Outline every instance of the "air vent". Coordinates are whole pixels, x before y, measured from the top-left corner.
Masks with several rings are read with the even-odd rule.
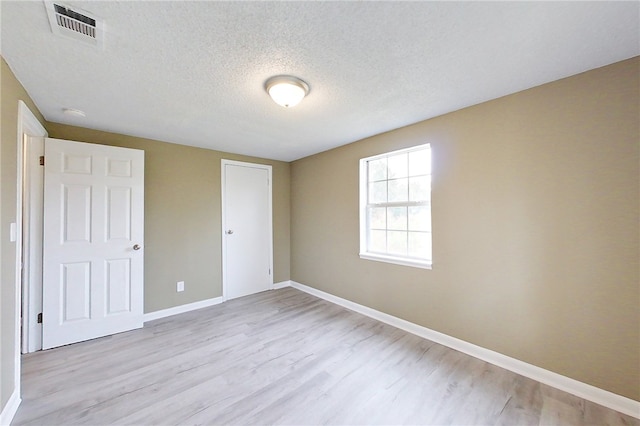
[[[74,39],[98,47],[103,47],[104,26],[102,21],[87,12],[75,7],[71,7],[59,2],[45,1],[49,20],[53,33],[62,36]]]

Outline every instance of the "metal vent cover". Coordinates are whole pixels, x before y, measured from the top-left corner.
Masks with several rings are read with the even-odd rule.
[[[81,9],[69,6],[63,3],[56,1],[45,1],[48,16],[52,31],[55,34],[80,41],[93,46],[102,48],[104,39],[104,23],[100,19]]]

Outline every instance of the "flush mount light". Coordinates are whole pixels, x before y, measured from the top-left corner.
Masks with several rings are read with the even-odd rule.
[[[265,83],[265,88],[268,93],[275,103],[287,108],[297,105],[309,92],[309,87],[307,83],[300,79],[292,76],[281,75],[269,78]]]
[[[80,110],[69,108],[63,108],[63,113],[68,116],[75,117],[86,117],[86,116],[85,112]]]

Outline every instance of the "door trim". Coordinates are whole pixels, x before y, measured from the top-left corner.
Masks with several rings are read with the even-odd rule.
[[[42,242],[44,187],[44,167],[39,165],[38,158],[44,155],[44,137],[29,137],[24,141],[23,170],[23,193],[22,226],[23,230],[22,253],[23,258],[22,279],[22,353],[31,353],[42,349],[42,324],[37,322],[38,314],[42,312],[42,263],[43,257]]]
[[[273,181],[272,174],[272,166],[268,165],[231,160],[221,159],[221,229],[222,251],[222,300],[227,301],[228,290],[227,289],[228,282],[227,278],[226,263],[227,251],[225,233],[226,229],[225,216],[225,209],[226,199],[225,188],[226,184],[225,167],[227,165],[256,168],[266,170],[268,174],[269,185],[268,186],[268,207],[269,239],[269,262],[270,266],[269,289],[273,289],[273,279],[274,275],[273,262],[273,217],[272,194]]]
[[[15,280],[14,287],[15,297],[14,340],[14,392],[19,396],[21,393],[21,382],[20,378],[21,364],[21,340],[22,336],[21,331],[21,320],[23,289],[22,271],[23,253],[23,229],[22,225],[23,203],[23,187],[24,183],[23,174],[23,166],[25,159],[25,139],[30,136],[41,137],[49,136],[46,130],[33,113],[22,100],[18,100],[18,106],[16,164],[17,168],[16,175],[16,222],[15,227],[16,239]],[[24,319],[28,320],[28,315],[22,315]],[[28,331],[28,327],[24,327]]]

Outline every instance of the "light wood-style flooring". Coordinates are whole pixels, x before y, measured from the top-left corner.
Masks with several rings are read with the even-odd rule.
[[[54,425],[149,425],[308,424],[353,425],[366,424],[553,425],[640,425],[640,421],[518,375],[366,317],[294,289],[288,288],[245,297],[207,308],[150,322],[143,329],[23,356],[22,401],[13,424]]]

